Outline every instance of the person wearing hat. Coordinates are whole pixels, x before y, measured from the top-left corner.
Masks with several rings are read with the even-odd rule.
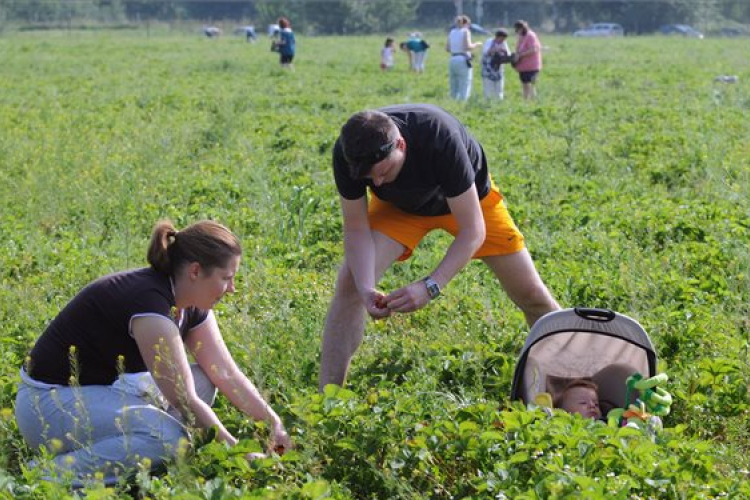
[[[342,207],[345,255],[325,323],[322,345],[319,387],[321,391],[328,384],[344,385],[351,358],[363,340],[365,313],[376,320],[400,313],[410,313],[426,306],[443,292],[452,278],[474,258],[482,259],[493,272],[508,295],[523,312],[529,325],[548,312],[560,308],[542,281],[524,244],[524,238],[509,215],[500,192],[489,175],[486,157],[481,145],[458,119],[439,107],[427,104],[405,104],[358,112],[351,116],[342,128],[333,150],[333,172]],[[422,238],[433,229],[443,229],[455,236],[443,258],[431,273],[395,290],[384,292],[377,289],[378,280],[394,261],[408,259]]]
[[[410,64],[410,69],[415,72],[420,74],[424,72],[424,63],[427,52],[430,46],[423,38],[421,32],[413,32],[409,34],[409,38],[405,44],[405,48],[409,54]]]
[[[482,55],[482,77],[484,97],[489,100],[493,99],[504,100],[504,64],[510,61],[510,50],[506,40],[509,33],[503,29],[498,29],[495,33],[494,37],[487,40],[483,46]]]

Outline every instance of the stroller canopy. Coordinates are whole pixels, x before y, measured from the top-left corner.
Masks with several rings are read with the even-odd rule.
[[[511,393],[511,399],[520,399],[527,403],[533,402],[538,394],[546,392],[555,397],[572,379],[583,378],[592,379],[599,387],[600,406],[605,414],[613,408],[622,408],[635,400],[636,394],[626,403],[626,379],[636,371],[647,378],[656,375],[656,355],[649,336],[636,320],[606,309],[571,308],[548,313],[533,325],[523,348],[515,371]]]

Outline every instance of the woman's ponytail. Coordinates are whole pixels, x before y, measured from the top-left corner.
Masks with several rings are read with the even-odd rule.
[[[154,227],[147,253],[147,260],[151,267],[163,274],[171,275],[173,270],[170,255],[170,246],[174,244],[178,234],[172,222],[168,220],[161,220]]]
[[[153,231],[147,254],[147,260],[151,267],[164,274],[172,276],[183,266],[192,262],[198,262],[206,271],[219,267],[225,267],[231,258],[242,254],[240,243],[236,236],[226,227],[213,221],[204,220],[191,225],[178,232],[170,220],[162,220],[157,223]]]

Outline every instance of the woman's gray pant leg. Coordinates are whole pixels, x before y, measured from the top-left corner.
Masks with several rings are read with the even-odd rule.
[[[75,483],[88,478],[95,478],[108,484],[114,484],[120,475],[133,470],[147,458],[153,468],[177,456],[183,440],[187,443],[187,431],[179,419],[139,397],[116,390],[109,386],[62,387],[48,390],[21,384],[16,401],[16,413],[19,429],[29,445],[35,449],[43,447],[55,457],[51,460],[55,470],[44,471],[47,478],[53,480],[63,479],[68,474]],[[210,405],[214,402],[216,389],[200,367],[192,365],[197,394]]]

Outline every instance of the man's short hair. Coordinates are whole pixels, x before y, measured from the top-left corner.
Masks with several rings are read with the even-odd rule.
[[[345,159],[348,165],[351,177],[355,179],[362,179],[369,174],[373,166],[389,156],[395,148],[398,137],[398,130],[392,119],[384,113],[376,110],[367,110],[356,113],[350,117],[341,130],[340,139]]]
[[[495,31],[495,37],[507,37],[508,35],[508,34],[507,30],[500,28]]]

